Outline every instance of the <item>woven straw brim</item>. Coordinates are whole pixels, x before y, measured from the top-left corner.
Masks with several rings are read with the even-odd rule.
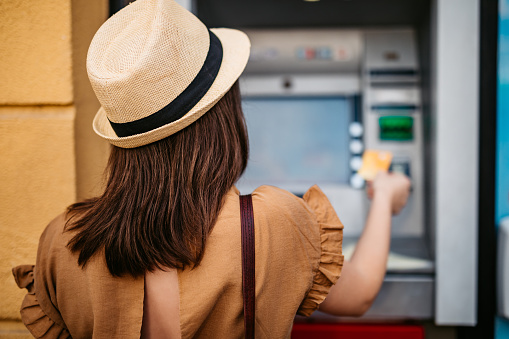
[[[237,30],[222,28],[210,29],[220,39],[223,49],[223,58],[221,66],[217,76],[213,84],[205,95],[188,113],[178,120],[153,130],[147,132],[126,137],[118,137],[112,128],[106,114],[105,110],[101,107],[94,118],[93,125],[94,130],[98,135],[107,140],[114,145],[123,148],[133,148],[149,144],[167,137],[183,129],[193,123],[215,105],[230,88],[240,76],[246,65],[249,57],[250,47],[250,43],[248,37],[242,32]],[[157,95],[156,91],[153,95]]]

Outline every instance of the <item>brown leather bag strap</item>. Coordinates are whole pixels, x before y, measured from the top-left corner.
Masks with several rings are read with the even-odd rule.
[[[244,306],[245,339],[254,339],[255,307],[255,246],[254,223],[254,216],[253,212],[252,199],[251,195],[244,195],[240,197],[241,225],[242,249],[242,282]]]

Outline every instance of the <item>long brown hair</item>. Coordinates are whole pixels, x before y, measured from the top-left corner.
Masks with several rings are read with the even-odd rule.
[[[134,149],[124,149],[113,146],[106,171],[107,183],[104,193],[98,197],[71,205],[68,209],[68,221],[65,229],[78,231],[67,245],[72,251],[79,252],[78,264],[85,266],[88,260],[103,249],[109,271],[115,276],[127,274],[138,276],[155,269],[193,267],[199,264],[203,256],[206,240],[216,221],[226,194],[244,171],[248,157],[248,143],[247,132],[241,106],[239,89],[237,82],[212,109],[197,121],[178,133],[157,142]]]

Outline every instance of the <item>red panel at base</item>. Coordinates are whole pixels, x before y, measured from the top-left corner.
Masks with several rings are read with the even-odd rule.
[[[379,325],[357,324],[307,324],[295,323],[292,332],[292,339],[370,339],[374,338],[379,339],[424,339],[424,330],[422,326],[412,325]]]

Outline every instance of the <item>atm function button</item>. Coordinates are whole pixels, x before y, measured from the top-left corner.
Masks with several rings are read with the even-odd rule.
[[[353,174],[350,178],[350,184],[353,188],[358,189],[360,189],[364,187],[364,180],[361,176],[357,174]]]
[[[409,177],[411,177],[410,168],[410,163],[407,161],[393,161],[389,169],[389,171],[394,172],[396,172],[404,174]]]
[[[301,60],[306,59],[306,52],[305,48],[300,47],[302,48],[296,48],[296,52],[295,54],[297,59]]]
[[[354,154],[360,154],[363,150],[364,147],[362,142],[359,140],[352,140],[350,143],[349,148],[351,153]]]
[[[302,60],[314,60],[316,57],[317,59],[317,50],[313,49],[315,48],[305,47],[300,47],[296,49],[295,56],[296,54],[297,59]]]
[[[330,48],[328,47],[320,47],[316,49],[316,55],[317,59],[326,60],[328,60],[332,58],[332,52]]]
[[[359,156],[355,156],[350,159],[350,169],[353,171],[358,171],[362,166],[362,158]]]
[[[357,122],[351,122],[349,126],[349,132],[352,138],[353,137],[361,137],[363,133],[363,127],[361,123]]]
[[[313,48],[306,48],[305,51],[306,59],[308,60],[312,60],[316,58],[316,50]]]
[[[349,54],[347,50],[345,48],[341,47],[337,49],[336,48],[334,55],[334,60],[337,61],[347,61],[349,58]]]
[[[278,58],[279,54],[278,50],[275,48],[268,48],[264,50],[264,59],[267,60],[274,60]]]

